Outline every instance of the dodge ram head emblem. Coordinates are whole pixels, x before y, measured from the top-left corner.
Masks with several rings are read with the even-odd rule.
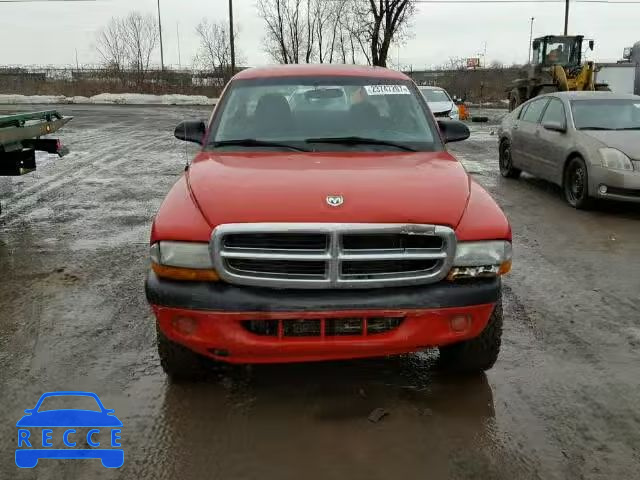
[[[326,201],[328,205],[333,207],[337,207],[343,204],[344,200],[343,196],[341,195],[329,195],[326,197]]]

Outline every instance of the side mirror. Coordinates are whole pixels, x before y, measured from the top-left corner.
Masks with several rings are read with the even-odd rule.
[[[590,50],[593,50],[594,48],[594,40],[589,40],[588,45]]]
[[[565,133],[567,130],[565,125],[559,122],[553,121],[546,121],[548,122],[543,122],[542,126],[547,130],[563,133]]]
[[[454,142],[465,140],[470,137],[470,131],[468,127],[463,123],[459,121],[455,120],[438,120],[437,122],[443,139],[445,143],[449,143]]]
[[[532,49],[534,50],[538,50],[540,46],[540,44],[538,40],[534,40],[532,44]]]
[[[206,128],[204,121],[183,121],[175,128],[174,133],[175,137],[181,140],[202,144]]]

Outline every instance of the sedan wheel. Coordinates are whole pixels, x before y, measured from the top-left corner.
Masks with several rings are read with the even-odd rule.
[[[564,178],[564,191],[565,197],[568,203],[575,208],[580,209],[587,209],[591,204],[593,200],[589,197],[588,186],[588,173],[586,165],[582,158],[576,157],[571,160],[566,168]]]
[[[505,140],[501,144],[499,154],[499,166],[501,175],[506,178],[517,178],[521,175],[521,170],[513,167],[513,165],[510,142]]]

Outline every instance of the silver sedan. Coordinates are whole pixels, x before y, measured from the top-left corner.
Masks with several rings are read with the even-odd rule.
[[[516,178],[524,171],[562,186],[567,203],[576,208],[588,208],[595,198],[614,199],[640,203],[640,96],[607,92],[558,92],[537,97],[523,104],[505,117],[499,129],[500,172],[505,177]]]

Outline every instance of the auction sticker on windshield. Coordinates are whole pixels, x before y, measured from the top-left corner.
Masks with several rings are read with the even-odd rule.
[[[364,88],[368,95],[396,95],[400,94],[405,95],[410,95],[411,93],[407,86],[403,85],[366,85]]]

